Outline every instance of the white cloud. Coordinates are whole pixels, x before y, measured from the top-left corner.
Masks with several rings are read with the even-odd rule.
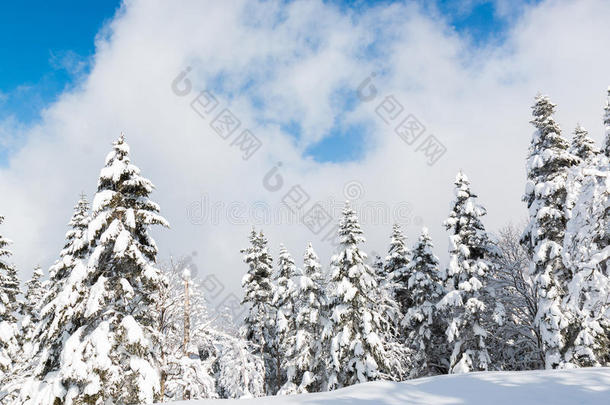
[[[50,51],[49,63],[55,70],[64,70],[70,75],[75,77],[81,75],[87,67],[87,62],[86,58],[70,50],[67,51],[61,50],[59,51]]]
[[[158,186],[153,198],[161,204],[163,213],[172,224],[172,230],[155,232],[163,257],[196,252],[200,273],[215,272],[231,291],[239,291],[239,281],[245,269],[238,250],[246,245],[249,222],[192,225],[186,210],[203,197],[225,204],[238,212],[261,201],[275,208],[291,185],[300,184],[314,200],[343,199],[343,185],[355,179],[364,186],[366,200],[384,201],[394,207],[401,201],[408,201],[413,211],[407,218],[421,217],[431,231],[439,255],[444,256],[446,236],[441,224],[448,212],[455,173],[464,168],[489,213],[486,223],[491,230],[523,217],[524,160],[531,133],[529,107],[537,91],[548,93],[558,105],[558,118],[566,133],[580,120],[597,140],[601,139],[601,111],[610,59],[607,50],[609,6],[607,2],[551,2],[525,8],[501,47],[472,49],[440,20],[427,16],[412,4],[375,7],[360,15],[345,15],[329,3],[299,0],[287,5],[274,2],[181,2],[180,7],[168,2],[132,0],[99,37],[90,76],[45,111],[41,123],[28,130],[28,141],[0,174],[0,212],[7,217],[1,232],[15,241],[15,259],[25,277],[37,262],[48,266],[58,254],[73,204],[81,191],[94,194],[98,172],[113,139],[125,130],[137,166]],[[340,164],[318,164],[302,157],[303,150],[326,135],[343,108],[330,100],[342,89],[355,89],[372,72],[378,73],[373,82],[379,93],[373,102],[361,103],[344,117],[347,122],[363,123],[368,126],[367,153],[363,161]],[[237,149],[222,139],[188,106],[197,91],[213,86],[222,107],[227,106],[263,141],[263,147],[251,160],[243,161]],[[448,147],[446,155],[434,166],[428,166],[423,155],[401,141],[375,114],[375,105],[391,93]],[[310,239],[326,263],[330,249],[301,224],[264,226],[274,253],[283,241],[298,258]],[[385,251],[391,226],[364,224],[371,250]],[[194,68],[188,76],[195,88],[189,97],[179,97],[172,93],[170,83],[186,65]],[[262,186],[263,176],[280,160],[285,184],[283,190],[271,193]],[[280,131],[278,122],[299,121],[304,131],[298,142]],[[412,243],[420,228],[409,224],[407,230]]]

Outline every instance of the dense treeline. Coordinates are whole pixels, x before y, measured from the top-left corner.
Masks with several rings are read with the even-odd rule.
[[[324,391],[378,379],[402,380],[439,374],[491,370],[519,370],[610,365],[610,182],[608,178],[610,149],[610,94],[604,110],[605,144],[598,148],[583,127],[577,125],[570,143],[552,117],[556,106],[545,96],[537,96],[533,109],[534,132],[528,154],[525,200],[530,214],[523,230],[511,225],[492,235],[483,224],[485,212],[464,173],[458,173],[454,182],[455,198],[444,226],[449,236],[449,261],[441,266],[426,228],[410,249],[399,225],[392,228],[387,258],[368,258],[361,245],[366,242],[355,211],[346,203],[338,229],[339,248],[325,269],[310,243],[306,246],[300,266],[282,244],[275,263],[263,232],[252,229],[248,246],[241,251],[248,270],[242,281],[247,314],[239,333],[220,328],[206,310],[205,300],[188,270],[180,263],[157,265],[157,247],[148,230],[151,225],[169,226],[150,196],[154,187],[131,162],[129,147],[122,135],[114,144],[99,177],[97,190],[91,206],[83,194],[74,209],[64,245],[46,280],[38,267],[21,294],[16,268],[9,263],[11,241],[0,236],[0,397],[7,404],[133,404],[196,398],[233,398]]]

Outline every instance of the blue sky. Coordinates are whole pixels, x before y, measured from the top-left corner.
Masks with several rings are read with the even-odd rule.
[[[39,0],[28,0],[17,2],[0,2],[0,121],[9,117],[21,125],[30,126],[36,123],[42,110],[56,99],[61,93],[75,84],[88,70],[90,61],[95,49],[95,36],[107,21],[112,18],[120,5],[118,0],[87,2],[64,0],[50,2]],[[463,7],[463,2],[442,0],[433,6],[423,2],[425,8],[429,8],[431,13],[440,12],[456,31],[471,38],[474,47],[500,40],[509,25],[507,18],[499,17],[493,2],[473,0],[468,7]],[[345,127],[338,121],[336,127],[318,144],[310,147],[304,152],[319,162],[339,162],[357,160],[364,155],[364,129],[356,126]],[[332,1],[346,11],[364,12],[367,8],[392,1],[359,1]],[[9,151],[4,147],[0,152],[0,166],[5,165]],[[298,122],[287,127],[287,132],[298,138]],[[13,145],[19,145],[23,140],[17,140]],[[348,132],[357,136],[345,136]]]
[[[13,258],[25,277],[36,264],[50,265],[56,258],[75,199],[84,191],[92,198],[100,167],[113,139],[124,130],[133,151],[134,161],[158,188],[154,195],[173,230],[157,234],[162,257],[198,251],[202,268],[222,269],[223,283],[238,288],[244,266],[235,249],[246,243],[250,225],[262,223],[250,208],[268,207],[270,216],[278,215],[285,194],[298,184],[311,196],[309,204],[344,200],[346,184],[360,183],[364,192],[359,209],[386,203],[390,214],[378,220],[362,215],[369,251],[384,252],[393,221],[402,224],[413,242],[419,235],[419,223],[428,226],[439,256],[446,258],[447,240],[444,226],[456,171],[466,172],[488,213],[486,227],[495,231],[510,221],[518,224],[526,213],[521,198],[525,183],[524,160],[532,134],[530,105],[538,91],[549,95],[558,106],[557,119],[567,137],[579,121],[599,143],[603,135],[601,116],[608,84],[606,38],[610,37],[610,4],[607,0],[575,1],[547,1],[530,7],[507,0],[451,2],[408,4],[341,2],[334,0],[189,1],[129,0],[128,11],[115,18],[117,3],[97,3],[93,9],[55,1],[53,11],[42,3],[0,4],[0,92],[0,148],[9,147],[9,159],[0,158],[0,195],[12,196],[0,200],[0,212],[6,219],[1,231],[15,241]],[[216,112],[229,108],[264,144],[253,158],[245,161],[235,142],[220,137],[190,105],[202,89],[211,90],[219,102]],[[275,249],[282,241],[296,256],[310,240],[326,262],[333,248],[296,220],[288,222],[279,215],[263,227]],[[394,133],[395,126],[380,118],[377,107],[392,94],[405,107],[399,120],[411,113],[427,128],[420,145],[409,144]],[[212,204],[224,203],[225,211],[207,213],[208,222],[202,226],[192,223],[191,208],[202,205],[203,196]],[[430,165],[422,145],[433,134],[447,150],[435,165]],[[262,180],[279,161],[285,188],[275,193],[263,187]],[[180,96],[171,90],[171,83],[190,65],[191,94]],[[375,71],[376,100],[356,98],[359,85]],[[110,18],[114,31],[97,36],[104,52],[96,52],[96,36]],[[232,212],[233,203],[243,203],[244,215]]]
[[[52,101],[74,78],[74,64],[87,61],[94,51],[94,39],[104,22],[113,16],[121,1],[82,2],[74,0],[62,0],[51,2],[39,0],[27,0],[16,2],[0,2],[0,91],[15,104],[3,107],[3,113],[15,113],[18,118],[26,121],[35,118],[40,107]],[[37,98],[32,105],[30,97],[23,97],[23,93]]]
[[[87,72],[89,61],[94,52],[94,42],[96,33],[101,29],[105,21],[112,18],[121,1],[108,0],[92,2],[85,2],[73,0],[60,0],[51,2],[40,0],[26,0],[15,2],[0,2],[0,120],[11,118],[23,125],[28,126],[36,123],[42,110],[56,99],[58,95],[75,83],[79,76]],[[5,164],[9,151],[4,148],[0,151],[0,165]],[[17,146],[24,140],[17,140]]]

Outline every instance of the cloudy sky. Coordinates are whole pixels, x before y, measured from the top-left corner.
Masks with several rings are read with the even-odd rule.
[[[14,241],[14,260],[25,278],[37,263],[47,268],[57,257],[73,207],[81,191],[93,198],[98,175],[112,142],[123,130],[132,149],[132,160],[158,188],[153,195],[173,228],[154,231],[163,258],[193,254],[200,278],[213,273],[228,291],[239,291],[239,281],[245,269],[238,250],[246,245],[250,227],[264,228],[274,254],[282,241],[298,259],[311,240],[326,265],[333,245],[327,238],[347,197],[361,213],[368,251],[385,252],[393,221],[402,224],[412,244],[424,224],[430,229],[439,257],[446,258],[447,236],[441,224],[449,212],[455,173],[463,169],[488,213],[485,222],[490,231],[524,219],[524,163],[531,134],[530,107],[537,92],[547,93],[558,106],[557,118],[567,137],[580,122],[599,143],[602,136],[601,114],[609,79],[610,3],[602,0],[525,2],[509,1],[428,2],[244,1],[129,1],[90,8],[66,2],[54,9],[34,1],[0,6],[0,212],[7,219],[0,232]],[[302,224],[313,211],[332,223]]]

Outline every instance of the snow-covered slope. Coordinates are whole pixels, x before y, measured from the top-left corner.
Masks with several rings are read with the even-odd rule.
[[[354,386],[328,393],[310,394],[293,396],[269,397],[246,400],[211,400],[178,402],[174,404],[230,405],[234,404],[247,405],[294,405],[327,404],[346,405],[451,404],[498,405],[551,404],[555,405],[588,404],[610,405],[610,368],[588,368],[571,370],[512,372],[485,372],[424,378],[402,383],[384,382],[373,382]]]

